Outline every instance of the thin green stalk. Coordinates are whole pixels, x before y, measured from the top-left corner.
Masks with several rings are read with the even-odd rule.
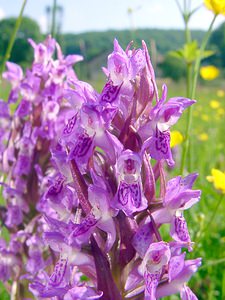
[[[221,204],[224,200],[224,196],[225,195],[221,194],[221,197],[220,197],[218,202],[208,222],[204,227],[202,231],[195,241],[196,246],[197,244],[200,239],[210,227],[211,226],[213,222],[215,217],[216,217],[218,210]]]
[[[200,51],[199,55],[196,60],[194,68],[194,75],[192,88],[191,99],[194,99],[195,97],[196,90],[198,77],[199,73],[200,65],[203,53],[206,47],[208,41],[211,34],[214,23],[218,15],[214,15],[214,18],[213,18],[208,30],[205,35],[202,42],[200,49]]]
[[[186,76],[186,93],[188,98],[190,97],[191,93],[191,89],[192,73],[192,65],[191,63],[187,63]]]
[[[186,65],[186,94],[187,98],[190,98],[191,94],[192,86],[192,63],[187,62]],[[185,11],[183,15],[183,17],[185,25],[185,38],[186,44],[187,44],[191,43],[192,39],[191,37],[191,33],[188,26],[190,16],[188,11]],[[181,174],[183,174],[184,167],[185,163],[185,161],[182,155],[181,164]],[[189,111],[188,115],[187,116],[187,124],[189,124],[190,118],[190,114],[193,113]],[[184,151],[186,151],[189,149],[189,139],[188,141],[188,145],[187,150],[185,148],[183,151],[183,154],[185,153],[185,157],[187,156],[187,153],[185,152]],[[186,2],[184,2],[184,6],[186,7]],[[191,157],[190,158],[191,160]]]
[[[51,31],[51,35],[54,39],[55,38],[56,32],[56,27],[55,29],[56,25],[56,17],[57,1],[55,0],[53,0],[52,15],[52,22]]]
[[[7,60],[9,60],[11,53],[16,37],[16,36],[21,24],[24,10],[27,2],[27,0],[24,0],[21,8],[20,13],[16,21],[16,23],[10,39],[5,55],[3,59],[0,71],[0,75],[2,79],[2,74],[4,71]]]
[[[209,27],[209,28],[204,37],[201,45],[199,54],[195,62],[194,69],[193,79],[190,97],[192,99],[196,98],[195,97],[200,66],[200,65],[203,53],[205,49],[209,38],[212,31],[212,28],[216,19],[217,15],[215,15]],[[192,106],[188,108],[187,128],[186,126],[185,139],[184,146],[182,156],[180,173],[183,175],[184,173],[184,169],[186,161],[189,145],[190,131],[192,123],[192,113],[193,109]]]
[[[183,11],[181,6],[178,0],[175,0],[176,3],[181,14],[182,15],[183,15]]]

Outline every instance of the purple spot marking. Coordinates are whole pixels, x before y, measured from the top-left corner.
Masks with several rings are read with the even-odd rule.
[[[110,82],[107,82],[103,89],[101,97],[101,99],[100,101],[111,103],[115,101],[117,97],[121,87],[121,85],[119,86],[113,86],[112,81],[108,81]]]
[[[70,119],[69,120],[63,131],[63,134],[66,135],[72,134],[70,133],[72,132],[74,127],[76,123],[77,118],[77,114],[76,114]]]
[[[85,233],[92,227],[95,226],[95,225],[98,221],[94,216],[93,214],[89,214],[77,227],[73,232],[73,237],[76,237]]]
[[[136,208],[140,207],[141,203],[141,193],[140,184],[138,183],[134,183],[136,184],[131,184],[130,187],[131,192],[132,196],[132,203]]]
[[[155,295],[156,288],[158,284],[160,278],[160,274],[158,273],[153,273],[155,274],[147,273],[146,271],[144,278],[145,276],[145,283],[146,283],[145,285],[148,292],[151,296]]]
[[[118,201],[124,206],[127,204],[129,199],[131,199],[132,203],[136,208],[140,207],[141,203],[141,194],[140,183],[128,184],[125,182],[121,182],[119,186],[118,195]]]
[[[67,259],[60,259],[57,263],[52,274],[50,278],[50,284],[53,286],[59,286],[61,283],[65,274],[67,265]]]
[[[86,134],[81,134],[78,138],[77,142],[73,150],[72,151],[72,156],[78,157],[82,157],[86,155],[92,144],[93,139]]]
[[[177,234],[177,235],[181,241],[185,242],[190,241],[190,239],[188,231],[187,224],[184,218],[182,217],[176,217],[175,220],[175,230]]]
[[[168,132],[160,132],[157,127],[156,130],[156,142],[155,140],[156,149],[164,154],[167,154],[169,150],[170,144],[170,133]]]
[[[129,195],[130,195],[130,191],[129,184],[125,183],[126,182],[121,182],[119,186],[118,193],[118,201],[124,206],[128,203]]]
[[[62,191],[63,185],[63,184],[65,180],[61,175],[55,182],[52,186],[51,185],[47,193],[47,196],[53,196],[58,194]]]

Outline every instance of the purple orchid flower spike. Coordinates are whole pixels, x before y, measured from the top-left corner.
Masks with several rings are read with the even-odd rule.
[[[141,182],[140,174],[141,170],[141,159],[139,155],[135,153],[130,150],[126,150],[122,152],[117,162],[117,171],[119,179],[118,188],[116,196],[112,204],[113,208],[121,209],[128,216],[136,212],[143,210],[147,207],[147,201],[143,193]]]
[[[167,90],[164,85],[161,100],[158,95],[155,75],[146,44],[142,41],[142,49],[132,49],[131,42],[124,51],[115,38],[113,51],[108,57],[107,69],[103,69],[107,77],[100,94],[89,84],[78,79],[71,65],[83,59],[78,55],[64,56],[58,43],[49,36],[42,44],[29,40],[34,50],[34,61],[30,69],[23,73],[19,66],[9,62],[3,77],[10,82],[12,87],[7,104],[0,99],[0,157],[1,185],[5,204],[0,206],[0,218],[11,240],[0,239],[0,278],[12,292],[10,297],[24,299],[27,286],[35,299],[75,300],[98,299],[112,300],[125,298],[153,300],[179,292],[182,300],[198,299],[186,284],[201,264],[201,258],[185,260],[186,252],[194,249],[183,212],[199,201],[201,191],[191,189],[198,174],[191,174],[183,178],[179,176],[168,180],[164,169],[166,160],[171,167],[174,163],[170,147],[170,127],[176,123],[186,108],[193,104],[194,100],[179,97],[166,100]],[[166,223],[170,224],[170,239],[165,235]],[[16,110],[12,114],[11,102],[17,102]]]

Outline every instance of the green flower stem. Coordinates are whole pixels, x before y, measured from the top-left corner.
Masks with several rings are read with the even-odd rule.
[[[57,1],[55,0],[53,0],[52,14],[52,18],[51,31],[51,35],[54,39],[56,36],[56,15],[57,5]]]
[[[197,83],[202,56],[205,49],[208,41],[211,34],[214,23],[218,15],[214,15],[214,18],[213,18],[208,30],[204,36],[203,40],[201,45],[199,54],[195,62],[192,86],[190,96],[191,99],[194,99],[196,94]],[[180,173],[183,175],[184,173],[184,169],[187,157],[187,155],[189,148],[190,131],[192,123],[192,113],[193,109],[192,106],[188,108],[188,113],[186,130],[185,135],[185,139],[182,156]],[[192,77],[190,76],[189,80],[191,81]],[[189,86],[191,85],[189,82]],[[190,159],[191,161],[191,156]]]
[[[203,53],[205,49],[210,36],[212,31],[213,26],[218,15],[214,15],[214,17],[212,20],[208,30],[205,35],[202,42],[200,49],[200,51],[199,55],[196,60],[194,68],[194,73],[192,89],[191,95],[191,99],[193,99],[195,98],[197,83],[199,73],[200,65]]]
[[[0,79],[2,78],[2,74],[4,71],[7,60],[9,60],[11,53],[16,37],[16,35],[20,27],[22,21],[23,15],[24,10],[27,2],[27,0],[24,0],[21,8],[20,13],[16,21],[16,23],[10,39],[6,52],[1,65],[0,74],[1,78]]]
[[[208,223],[205,227],[203,231],[203,234],[205,230],[208,230],[213,222],[216,215],[218,211],[219,207],[224,200],[224,196],[225,195],[221,194],[220,198],[214,210],[210,219]]]

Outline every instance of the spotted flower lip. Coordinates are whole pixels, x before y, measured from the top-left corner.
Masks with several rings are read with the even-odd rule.
[[[118,186],[117,193],[114,199],[111,203],[111,206],[116,209],[121,209],[126,215],[130,215],[135,212],[143,210],[147,207],[147,201],[143,193],[143,189],[142,187],[140,174],[141,170],[141,160],[140,155],[130,150],[126,150],[121,153],[118,159],[116,167],[117,168],[118,182]]]
[[[108,56],[107,67],[103,69],[107,77],[101,92],[97,92],[90,84],[79,80],[71,65],[83,59],[78,55],[64,56],[58,43],[50,35],[42,44],[29,40],[34,52],[34,60],[30,69],[23,73],[21,67],[9,62],[4,77],[12,86],[7,103],[0,99],[0,170],[5,181],[1,183],[5,204],[0,207],[0,217],[9,234],[10,240],[0,239],[0,279],[10,285],[12,290],[19,279],[22,291],[26,289],[29,281],[29,290],[36,299],[45,298],[70,300],[81,299],[103,299],[112,300],[126,298],[155,300],[179,292],[183,300],[198,299],[186,284],[201,264],[201,259],[186,260],[186,251],[193,251],[191,237],[183,211],[190,208],[199,201],[201,191],[192,189],[198,174],[191,174],[185,177],[178,176],[168,180],[163,168],[165,160],[169,166],[173,166],[175,162],[172,156],[170,141],[170,129],[178,120],[185,109],[196,101],[181,97],[172,98],[167,101],[167,87],[163,86],[162,97],[159,98],[154,71],[145,41],[140,49],[133,49],[131,42],[124,51],[115,38],[113,52]],[[170,238],[163,233],[166,222],[169,226]],[[17,105],[16,112],[12,113],[11,105],[14,101]],[[216,184],[214,176],[210,179]]]

